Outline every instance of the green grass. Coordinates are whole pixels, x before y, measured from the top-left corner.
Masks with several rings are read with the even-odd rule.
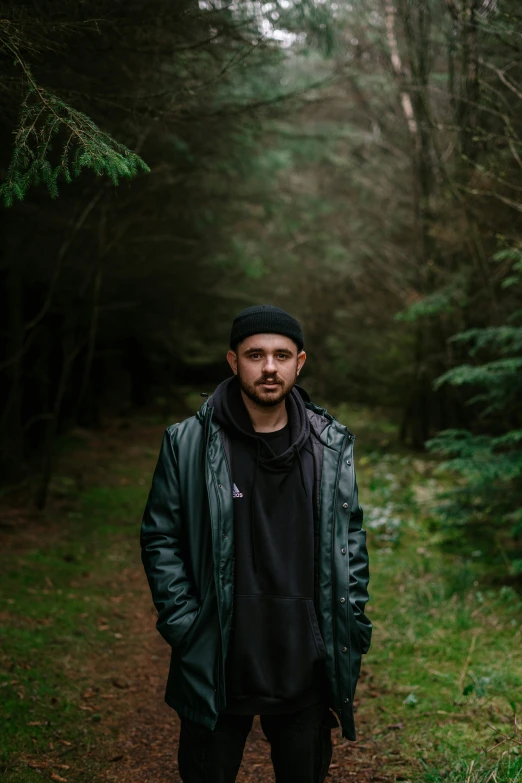
[[[425,765],[425,772],[424,779],[425,783],[465,783],[516,783],[522,780],[522,760],[519,756],[507,753],[495,762],[477,761],[458,763],[449,768],[440,767],[433,765]]]
[[[379,430],[378,419],[371,422],[373,431],[366,440],[364,424],[340,411],[340,417],[356,431],[356,464],[361,503],[364,507],[371,561],[370,603],[367,610],[375,626],[372,647],[364,663],[374,675],[372,686],[379,696],[360,700],[359,715],[364,716],[373,736],[401,752],[403,763],[401,778],[429,783],[446,780],[476,783],[488,780],[503,782],[520,779],[522,760],[522,726],[515,721],[522,708],[522,597],[511,587],[491,587],[491,570],[481,552],[454,554],[443,552],[430,515],[434,497],[442,481],[436,477],[436,462],[389,450],[385,454],[375,448],[375,432]]]
[[[117,575],[119,570],[136,561],[138,549],[139,519],[145,503],[148,487],[142,478],[143,470],[127,463],[125,486],[111,486],[119,470],[107,472],[108,486],[91,486],[79,492],[72,477],[60,475],[53,480],[52,496],[66,506],[60,513],[61,523],[58,536],[54,531],[47,542],[44,528],[39,542],[21,553],[3,552],[0,556],[1,587],[0,600],[0,687],[2,726],[0,732],[0,774],[13,783],[41,778],[41,773],[27,767],[23,760],[61,747],[64,754],[80,754],[95,742],[100,714],[87,710],[81,696],[94,677],[88,663],[98,656],[111,655],[113,646],[125,636],[125,622],[109,599],[117,592]],[[84,779],[93,781],[90,770]]]

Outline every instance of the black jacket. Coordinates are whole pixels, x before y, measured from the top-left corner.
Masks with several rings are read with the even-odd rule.
[[[181,715],[213,729],[226,701],[225,660],[228,647],[234,588],[233,565],[234,555],[233,490],[227,455],[227,439],[222,429],[212,421],[213,409],[205,402],[197,415],[166,429],[142,523],[141,536],[142,558],[158,615],[157,628],[172,647],[171,663],[165,700]],[[363,512],[359,504],[353,459],[353,434],[323,409],[306,401],[307,415],[317,437],[313,438],[316,482],[314,497],[317,505],[318,559],[318,623],[325,650],[325,665],[329,704],[339,717],[345,738],[355,739],[353,702],[362,656],[369,649],[372,625],[364,613],[369,577],[366,535],[362,528]]]

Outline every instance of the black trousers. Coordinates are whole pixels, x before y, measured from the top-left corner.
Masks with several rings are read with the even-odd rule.
[[[324,783],[332,757],[331,728],[338,726],[336,718],[325,705],[314,705],[296,713],[260,716],[262,729],[271,747],[271,757],[277,783]],[[180,776],[183,783],[234,783],[240,767],[246,740],[253,723],[253,715],[221,714],[213,731],[182,717],[179,745],[178,759]]]

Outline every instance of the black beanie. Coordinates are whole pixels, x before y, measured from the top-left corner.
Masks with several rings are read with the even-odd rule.
[[[304,345],[303,333],[299,322],[282,309],[271,305],[258,305],[247,308],[237,315],[233,321],[230,338],[230,346],[234,351],[238,344],[251,335],[263,333],[273,333],[287,336],[295,342],[300,352]]]

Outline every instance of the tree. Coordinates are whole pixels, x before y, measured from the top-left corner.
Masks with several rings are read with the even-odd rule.
[[[125,395],[122,377],[130,377],[133,400],[144,400],[167,366],[178,368],[188,336],[218,308],[208,291],[213,272],[206,262],[223,240],[220,235],[228,203],[215,197],[217,181],[225,176],[233,189],[240,156],[252,145],[256,115],[270,99],[252,77],[273,58],[271,42],[262,41],[258,19],[247,2],[232,10],[226,5],[186,1],[173,5],[164,1],[123,3],[95,0],[76,6],[57,0],[35,10],[33,3],[6,3],[2,14],[0,76],[3,106],[1,173],[6,204],[25,196],[4,219],[1,271],[3,282],[0,328],[3,335],[0,365],[5,377],[0,394],[0,440],[4,475],[19,478],[40,454],[43,479],[37,492],[39,505],[44,506],[57,433],[76,421],[95,423],[111,383]],[[116,179],[143,171],[142,155],[152,172],[135,187],[113,188]],[[58,182],[73,180],[57,209],[47,194],[56,195]],[[138,381],[144,357],[151,357],[145,384]],[[80,172],[84,167],[109,177],[93,180]],[[9,154],[14,133],[14,158]]]

